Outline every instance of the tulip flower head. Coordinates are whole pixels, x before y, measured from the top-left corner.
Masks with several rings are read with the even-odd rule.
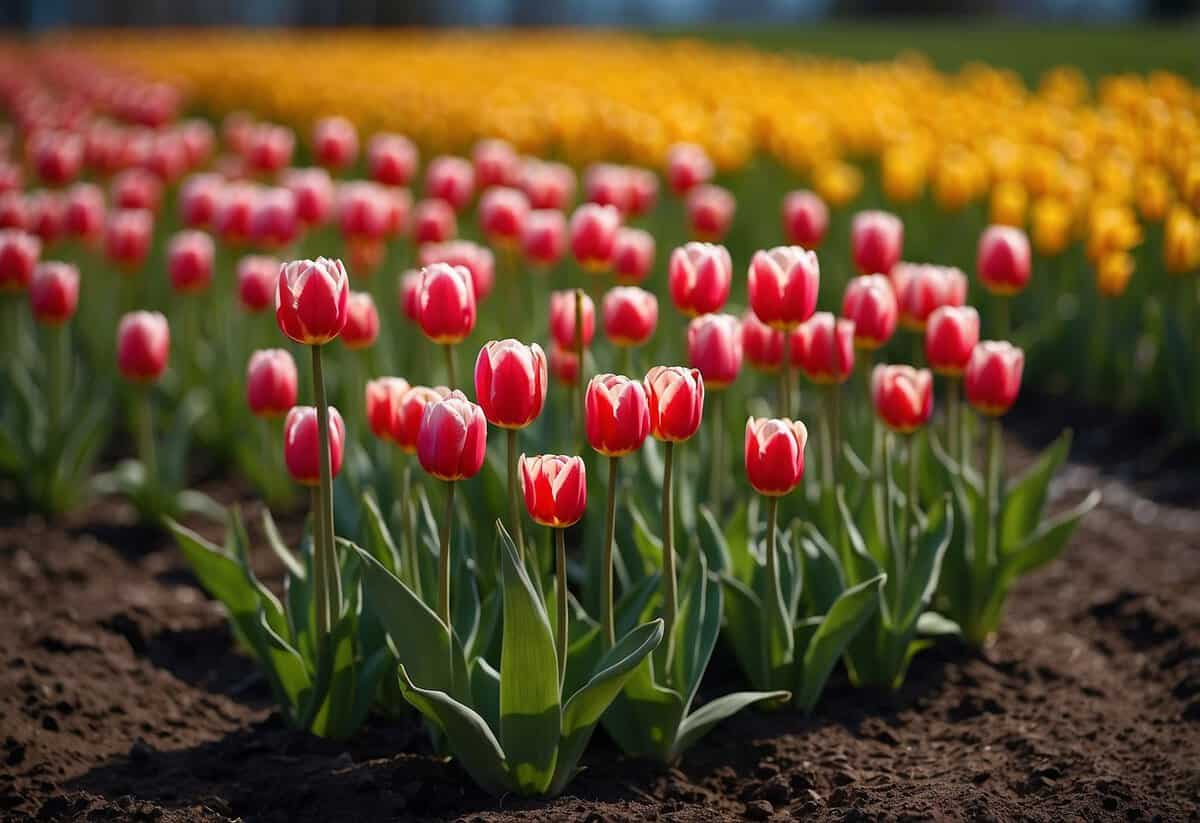
[[[367,382],[364,391],[365,408],[368,424],[373,434],[377,439],[394,442],[395,420],[401,412],[400,406],[403,398],[412,388],[407,381],[399,377],[380,377]]]
[[[287,127],[266,123],[260,123],[250,127],[246,136],[243,158],[247,168],[254,174],[271,174],[279,171],[291,163],[295,140],[294,133]]]
[[[784,232],[790,243],[808,249],[816,249],[820,247],[828,227],[828,208],[819,196],[809,190],[800,190],[787,193],[783,202],[782,212]]]
[[[420,266],[427,267],[439,262],[464,269],[469,273],[476,302],[482,302],[493,290],[495,279],[495,257],[490,249],[472,242],[463,240],[422,246],[418,253],[418,262]]]
[[[812,382],[820,384],[843,383],[852,375],[854,364],[854,321],[837,318],[830,312],[818,312],[792,332],[791,353],[794,365],[798,366]]]
[[[619,347],[636,347],[645,344],[655,332],[658,318],[658,302],[655,294],[634,286],[620,286],[609,290],[603,299],[602,310],[605,334],[612,343]]]
[[[851,234],[852,257],[860,274],[888,273],[901,257],[903,242],[903,225],[900,218],[891,213],[880,211],[864,211],[856,214],[853,219]]]
[[[292,169],[283,177],[283,186],[292,194],[296,219],[304,225],[311,226],[324,224],[332,213],[335,200],[335,188],[328,171],[323,168]]]
[[[454,239],[457,234],[457,219],[454,209],[442,199],[432,198],[419,201],[413,209],[412,224],[413,241],[419,246],[430,243],[443,243]]]
[[[549,324],[551,335],[555,343],[561,347],[574,350],[580,342],[576,338],[577,333],[576,322],[576,291],[572,289],[551,292],[549,304]],[[594,338],[595,328],[595,310],[594,303],[588,295],[584,294],[580,297],[582,332],[582,345],[585,349],[590,346]]]
[[[614,242],[612,261],[613,273],[618,283],[627,284],[638,284],[645,280],[652,270],[655,256],[655,243],[653,235],[643,229],[623,227],[617,231]]]
[[[713,164],[703,147],[692,143],[680,143],[671,147],[668,154],[666,177],[672,192],[678,195],[684,195],[700,184],[708,183],[714,173]]]
[[[111,185],[111,199],[115,208],[124,209],[144,209],[155,213],[159,210],[162,194],[162,184],[156,176],[142,169],[134,168],[122,172],[113,178]]]
[[[783,362],[783,352],[784,332],[766,325],[751,310],[743,314],[741,325],[741,337],[744,356],[753,368],[766,373],[773,373],[779,370]]]
[[[188,177],[180,187],[179,198],[179,212],[184,223],[191,228],[205,228],[209,226],[214,217],[221,197],[224,181],[220,175],[213,173],[199,173]]]
[[[102,235],[104,227],[105,205],[103,192],[98,186],[88,183],[79,183],[69,188],[64,201],[63,226],[68,236],[90,243],[96,240]]]
[[[568,226],[568,240],[572,253],[579,264],[589,271],[598,272],[605,271],[610,267],[614,250],[617,231],[620,227],[621,215],[614,206],[585,203],[577,208],[571,217]]]
[[[475,395],[488,421],[501,428],[518,429],[527,427],[540,415],[545,401],[548,378],[548,361],[542,348],[536,343],[526,345],[512,338],[498,341],[490,341],[481,348],[475,366]]]
[[[927,264],[899,264],[892,270],[892,282],[898,297],[900,324],[913,331],[923,331],[929,316],[937,308],[944,305],[955,306],[964,305],[968,289],[967,277],[957,268]]]
[[[736,208],[736,200],[728,190],[713,184],[701,184],[690,190],[686,196],[685,206],[689,228],[693,237],[706,242],[720,242],[727,234],[733,219]]]
[[[1069,205],[1057,197],[1043,197],[1036,201],[1032,210],[1032,241],[1039,255],[1048,257],[1060,254],[1066,249],[1071,239],[1072,225],[1072,216]]]
[[[925,348],[926,358],[935,373],[949,377],[961,377],[979,340],[980,322],[978,312],[972,307],[941,306],[929,315],[925,333]]]
[[[589,445],[597,452],[608,457],[620,457],[640,449],[650,431],[650,415],[647,395],[642,383],[623,376],[602,373],[592,378],[588,385],[585,396],[585,430]]]
[[[260,417],[272,418],[284,415],[296,404],[298,395],[298,374],[296,365],[290,353],[282,349],[255,350],[248,362],[246,380],[247,404],[253,414]]]
[[[296,260],[283,265],[277,280],[275,307],[277,322],[283,333],[296,342],[307,345],[321,345],[335,339],[346,325],[349,294],[349,279],[341,260],[320,257],[315,260]]]
[[[622,215],[628,214],[633,196],[632,189],[632,180],[627,167],[610,163],[597,163],[586,170],[584,182],[586,202],[602,206],[612,206]]]
[[[202,231],[194,230],[183,230],[173,235],[168,245],[167,258],[167,266],[172,286],[176,292],[183,294],[195,294],[207,289],[213,278],[214,245],[210,236]]]
[[[1120,251],[1116,251],[1105,254],[1096,264],[1095,271],[1097,289],[1103,297],[1114,298],[1123,295],[1134,272],[1135,266],[1135,260],[1128,252]]]
[[[525,224],[530,211],[530,205],[524,193],[518,189],[501,186],[496,186],[487,190],[480,199],[479,208],[480,228],[491,243],[504,247],[513,248],[521,243]]]
[[[429,403],[424,410],[418,434],[417,451],[419,462],[428,474],[445,481],[456,481],[472,477],[477,474],[482,467],[486,452],[487,424],[482,409],[469,401],[461,391],[453,391],[446,397]]]
[[[779,329],[792,329],[809,319],[816,307],[820,278],[820,268],[816,253],[797,246],[780,246],[769,250],[756,252],[749,267],[748,286],[750,306],[762,322]]]
[[[549,455],[530,457],[521,454],[519,465],[525,505],[531,519],[540,525],[561,529],[576,524],[582,517],[586,508],[587,492],[585,463],[579,456]]]
[[[701,372],[706,387],[713,390],[723,389],[735,381],[740,371],[743,357],[740,324],[736,316],[729,314],[705,314],[690,320],[687,332],[689,364]]]
[[[29,296],[31,309],[34,317],[39,323],[49,326],[59,326],[70,320],[75,313],[78,304],[79,290],[79,272],[76,266],[64,262],[48,261],[37,265],[29,285]]]
[[[462,212],[472,199],[475,189],[475,173],[471,163],[461,157],[441,156],[433,159],[426,170],[425,185],[424,190],[426,197],[443,200],[456,212]]]
[[[875,367],[872,377],[872,396],[877,416],[893,431],[904,434],[910,434],[926,424],[932,413],[932,373],[926,369],[918,369],[905,365],[881,365]]]
[[[105,235],[105,249],[107,257],[121,268],[127,274],[136,271],[144,262],[149,252],[153,231],[153,217],[150,211],[142,209],[120,209],[109,214],[106,224]]]
[[[52,246],[65,232],[65,203],[56,191],[36,191],[26,197],[27,221],[29,231],[38,236],[44,246]]]
[[[571,387],[579,385],[579,357],[573,348],[568,348],[561,346],[556,342],[552,342],[549,355],[549,370],[554,379],[562,385]]]
[[[443,386],[436,387],[414,386],[395,399],[391,427],[391,438],[401,450],[409,454],[416,454],[421,423],[426,406],[449,396],[450,390]]]
[[[231,183],[223,187],[211,222],[212,230],[228,244],[234,245],[249,242],[251,235],[251,224],[255,205],[259,195],[259,186],[244,183]]]
[[[405,317],[417,324],[419,316],[419,297],[422,275],[419,269],[410,269],[403,273],[400,278],[398,294],[399,300],[399,307]]]
[[[650,415],[650,430],[655,439],[666,442],[679,442],[689,440],[698,430],[703,416],[704,396],[704,380],[699,370],[675,366],[656,366],[649,371],[643,381],[647,397]]]
[[[24,291],[29,285],[41,253],[42,243],[37,237],[17,229],[0,229],[0,293]]]
[[[257,313],[265,310],[271,306],[281,265],[276,258],[258,255],[247,255],[238,261],[236,271],[239,300],[243,308],[250,313]]]
[[[445,263],[434,263],[421,269],[421,282],[416,302],[417,320],[427,338],[436,343],[451,344],[461,342],[473,331],[477,317],[477,304],[470,271],[464,267]]]
[[[379,335],[380,321],[377,309],[370,293],[351,291],[348,296],[345,309],[346,321],[340,335],[341,340],[346,349],[357,350],[368,348],[373,345]]]
[[[654,172],[648,169],[633,167],[626,170],[626,201],[623,213],[630,217],[638,217],[649,213],[654,207],[657,201],[658,189],[658,179]]]
[[[854,277],[848,285],[843,300],[842,315],[854,323],[856,348],[868,351],[877,350],[890,340],[895,331],[898,320],[898,303],[891,283],[886,276],[877,274]]]
[[[980,280],[985,287],[994,294],[1009,296],[1020,292],[1027,286],[1031,275],[1031,254],[1029,240],[1023,229],[1010,226],[991,225],[982,233],[978,246],[977,271]]]
[[[550,267],[558,263],[566,253],[567,241],[567,222],[562,212],[555,210],[534,210],[529,212],[524,224],[521,241],[523,255],[531,263],[544,268]]]
[[[758,493],[768,496],[783,496],[794,490],[803,478],[805,466],[805,452],[808,436],[807,427],[799,421],[750,417],[747,422],[745,434],[745,464],[747,477],[751,485]]]
[[[525,192],[534,210],[565,211],[574,197],[576,184],[574,173],[569,166],[554,162],[546,162],[533,158],[527,158],[523,162],[520,174],[520,188]]]
[[[1183,207],[1177,205],[1167,216],[1164,229],[1163,250],[1166,271],[1172,275],[1180,275],[1200,267],[1200,220]]]
[[[352,165],[357,157],[358,149],[358,137],[356,127],[344,117],[336,116],[321,118],[314,123],[312,135],[312,151],[317,163],[326,168],[333,170],[342,170]]]
[[[724,246],[697,242],[690,242],[673,250],[668,267],[668,285],[672,300],[678,309],[688,317],[719,311],[728,299],[732,278],[732,262],[728,251]]]
[[[482,192],[490,188],[516,185],[519,179],[521,164],[520,158],[511,144],[506,141],[498,139],[486,139],[478,142],[473,149],[472,155],[474,174],[477,187]]]
[[[320,452],[318,414],[316,406],[295,406],[288,413],[284,422],[284,458],[289,472],[295,481],[305,486],[318,486],[320,482]],[[329,406],[328,411],[328,433],[331,474],[335,478],[339,473],[343,462],[346,434],[345,425],[341,415],[336,408]]]
[[[0,194],[0,229],[16,229],[24,231],[28,226],[28,214],[24,195],[19,191],[8,191]]]
[[[1019,392],[1024,364],[1024,352],[1006,341],[982,341],[973,350],[964,375],[964,384],[968,401],[977,411],[989,416],[999,416],[1007,413],[1015,401]]]
[[[418,162],[418,152],[416,146],[406,137],[400,134],[386,133],[377,133],[368,141],[367,156],[367,164],[369,177],[376,182],[391,186],[407,186],[412,179]]]
[[[67,131],[42,131],[34,134],[30,140],[29,151],[33,167],[42,181],[49,185],[60,186],[70,182],[79,175],[83,160],[83,142],[79,136]]]
[[[132,382],[143,383],[153,383],[159,379],[167,367],[170,345],[170,335],[168,323],[164,315],[158,312],[136,311],[124,315],[119,323],[117,337],[117,358],[119,370],[124,378]]]

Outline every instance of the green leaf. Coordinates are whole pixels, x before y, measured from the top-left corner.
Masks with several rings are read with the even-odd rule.
[[[280,536],[277,526],[268,508],[264,506],[262,520],[263,529],[269,546],[283,564],[291,576],[302,579],[306,576],[304,568],[288,548]]]
[[[847,645],[876,611],[886,576],[880,575],[848,589],[838,597],[821,621],[816,631],[809,639],[801,660],[794,704],[805,712],[811,711],[817,702],[831,671]]]
[[[312,686],[306,663],[299,651],[291,645],[270,625],[265,612],[259,611],[259,624],[267,641],[268,657],[259,663],[269,668],[269,676],[274,679],[285,699],[280,701],[282,706],[293,716],[306,697],[306,693]]]
[[[633,524],[634,543],[642,560],[645,575],[651,574],[662,565],[662,541],[652,533],[639,508],[631,499],[628,505]]]
[[[807,614],[825,614],[845,588],[841,566],[836,553],[823,536],[810,522],[793,528],[793,542],[798,546],[803,572],[802,600]]]
[[[1068,455],[1072,438],[1071,430],[1066,430],[1037,459],[1022,475],[1007,486],[1002,504],[999,551],[1002,554],[1017,547],[1036,529],[1044,507],[1050,482]]]
[[[656,758],[663,762],[668,761],[684,714],[682,697],[674,690],[658,685],[655,681],[651,655],[635,667],[620,695],[614,701],[609,710],[602,715],[601,721],[608,733],[626,755]]]
[[[766,701],[787,701],[791,693],[785,690],[759,692],[751,691],[732,693],[711,701],[686,717],[681,724],[674,744],[671,751],[672,759],[681,755],[720,722],[753,704]]]
[[[1050,562],[1060,554],[1083,516],[1096,507],[1101,500],[1100,490],[1094,490],[1074,508],[1040,524],[1036,531],[1001,559],[1001,577],[1006,581],[1011,581]]]
[[[395,575],[400,576],[400,553],[372,492],[368,491],[361,496],[364,515],[368,548],[373,556],[386,568]]]
[[[698,567],[695,571],[691,589],[681,611],[681,619],[676,628],[683,628],[677,639],[676,651],[678,665],[675,685],[683,698],[685,714],[693,700],[704,672],[707,668],[719,633],[722,616],[722,593],[720,585],[710,581],[703,554],[695,554]]]
[[[906,633],[910,627],[914,626],[920,614],[929,605],[937,586],[942,561],[948,546],[953,523],[953,511],[948,494],[940,506],[936,508],[924,532],[919,535],[913,556],[902,580],[899,612],[894,619],[894,623],[900,633]]]
[[[764,660],[765,644],[763,640],[763,614],[759,597],[742,581],[726,575],[721,579],[726,595],[725,601],[726,635],[745,674],[756,688],[768,688],[771,684],[771,675]]]
[[[731,553],[725,537],[712,512],[708,505],[704,504],[699,507],[700,519],[698,532],[699,542],[709,567],[713,573],[719,575],[732,566]]]
[[[484,658],[478,657],[472,662],[470,672],[472,702],[475,710],[481,713],[490,728],[497,729],[500,725],[500,675]]]
[[[244,615],[258,613],[258,592],[246,575],[243,567],[233,558],[198,534],[168,517],[165,522],[193,571],[208,594],[221,602],[230,613]]]

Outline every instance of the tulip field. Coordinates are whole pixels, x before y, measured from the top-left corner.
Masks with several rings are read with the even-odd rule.
[[[962,58],[952,69],[909,48],[864,61],[799,54],[771,35],[768,50],[695,38],[568,32],[180,32],[92,33],[0,42],[0,464],[0,739],[0,814],[18,820],[783,819],[1188,819],[1200,815],[1200,473],[1200,75],[1149,39],[1137,66],[1072,66],[1069,50],[1036,72]]]

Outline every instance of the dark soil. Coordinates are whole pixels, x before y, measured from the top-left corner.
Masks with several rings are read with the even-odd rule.
[[[347,743],[325,742],[285,727],[249,661],[235,651],[219,609],[198,590],[166,535],[132,526],[132,513],[113,503],[100,504],[60,528],[18,515],[0,524],[0,820],[314,821],[415,819],[528,820],[900,819],[1043,820],[1200,820],[1200,512],[1200,471],[1168,458],[1175,479],[1164,489],[1135,467],[1153,456],[1143,436],[1140,449],[1125,443],[1117,429],[1078,439],[1076,461],[1055,488],[1064,502],[1099,484],[1106,503],[1088,518],[1060,563],[1020,584],[996,644],[980,657],[948,642],[917,658],[904,689],[890,697],[854,691],[838,674],[814,715],[743,713],[723,725],[670,770],[625,758],[598,732],[580,776],[558,800],[493,799],[476,790],[457,766],[434,758],[415,721],[376,719]],[[1042,442],[1057,423],[1052,414],[1018,414],[1026,441]],[[732,681],[732,662],[718,655],[711,671],[713,682]],[[1012,465],[1028,456],[1015,442],[1009,450]]]

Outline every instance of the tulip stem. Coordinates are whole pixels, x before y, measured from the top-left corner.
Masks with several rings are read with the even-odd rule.
[[[329,434],[329,411],[324,380],[320,345],[313,345],[311,349],[313,379],[317,416],[319,451],[319,484],[321,520],[321,533],[319,541],[314,541],[316,578],[315,590],[318,594],[318,618],[322,641],[331,632],[341,601],[340,580],[335,548],[331,458]],[[320,593],[324,593],[324,603],[320,597]]]
[[[894,592],[899,593],[906,563],[903,548],[897,544],[893,521],[893,512],[894,504],[892,488],[892,453],[894,446],[894,436],[890,431],[885,434],[882,452],[883,462],[883,472],[881,480],[884,490],[883,528],[888,549],[891,556],[894,575],[889,576],[889,580],[894,582]]]
[[[960,418],[962,414],[961,401],[961,380],[956,377],[949,377],[947,388],[946,448],[951,459],[958,464],[960,475],[965,475],[965,449],[960,441],[963,433]]]
[[[791,347],[791,335],[789,330],[784,330],[782,346],[782,375],[781,398],[782,418],[792,420],[792,380]]]
[[[452,390],[456,388],[455,360],[453,344],[448,343],[443,345],[447,373],[448,387]]]
[[[631,376],[633,369],[633,349],[629,346],[621,346],[621,373],[625,376]]]
[[[448,481],[446,485],[446,512],[441,526],[439,560],[439,575],[438,614],[448,631],[452,631],[451,623],[450,582],[450,559],[452,528],[454,513],[455,481]]]
[[[65,416],[65,406],[71,362],[70,353],[70,330],[67,324],[48,329],[52,340],[49,406],[49,418],[52,435],[56,437],[63,431],[62,426]]]
[[[143,468],[143,485],[146,490],[153,493],[157,493],[157,460],[153,426],[153,416],[152,387],[150,383],[137,387],[137,410],[135,426],[140,460]]]
[[[557,658],[560,690],[565,679],[565,673],[567,657],[568,631],[568,596],[566,570],[565,530],[561,528],[555,528],[556,560]]]
[[[580,388],[580,395],[583,405],[580,411],[580,425],[579,429],[580,437],[584,437],[583,430],[586,417],[586,392],[583,388],[586,384],[584,377],[584,337],[583,306],[584,292],[582,288],[576,288],[574,294],[574,320],[575,344],[578,361],[577,384]]]
[[[407,567],[407,575],[413,592],[422,598],[422,588],[420,576],[419,555],[414,517],[410,502],[412,483],[412,467],[409,461],[405,459],[398,481],[396,502],[400,505],[401,517],[401,525],[405,547],[404,563]]]
[[[765,604],[764,616],[765,620],[764,645],[767,653],[764,657],[766,672],[769,679],[772,670],[771,655],[775,633],[779,628],[774,625],[776,613],[774,600],[778,597],[779,588],[776,546],[778,496],[766,496],[767,509],[766,560],[767,589],[766,597],[773,599],[769,604]]]
[[[918,522],[918,483],[919,461],[919,435],[914,433],[907,436],[908,479],[906,493],[907,514],[905,520],[905,532],[904,536],[906,559],[912,558],[912,529]]]
[[[999,417],[991,416],[987,420],[988,437],[985,485],[985,504],[987,508],[985,522],[986,532],[984,546],[984,557],[977,560],[976,569],[984,568],[983,564],[990,564],[997,553],[996,543],[998,538],[999,487],[1002,453],[1001,428]]]
[[[711,510],[720,523],[723,494],[723,480],[725,468],[724,443],[724,420],[725,390],[712,392],[714,403],[714,411],[712,429],[713,442],[709,497]]]
[[[840,435],[838,422],[839,406],[839,384],[835,383],[827,387],[825,395],[825,409],[823,430],[825,441],[822,451],[823,467],[823,475],[822,480],[830,491],[837,488],[837,467]]]
[[[609,458],[608,494],[605,527],[605,540],[603,552],[602,600],[604,612],[604,622],[607,647],[611,648],[615,643],[614,586],[613,580],[615,521],[619,458],[614,456]]]
[[[508,480],[511,514],[513,522],[515,540],[517,545],[519,559],[524,566],[525,552],[523,529],[523,519],[521,513],[521,492],[519,487],[518,472],[517,429],[506,429],[507,439],[508,473]]]
[[[1000,340],[1008,340],[1011,333],[1011,323],[1010,308],[1011,298],[997,295],[993,300],[996,313],[995,332],[995,339]]]
[[[674,650],[674,636],[673,631],[677,614],[677,589],[673,534],[674,517],[673,508],[672,467],[674,442],[668,441],[664,443],[664,460],[662,494],[662,531],[664,618],[665,648],[664,671],[670,672]]]

